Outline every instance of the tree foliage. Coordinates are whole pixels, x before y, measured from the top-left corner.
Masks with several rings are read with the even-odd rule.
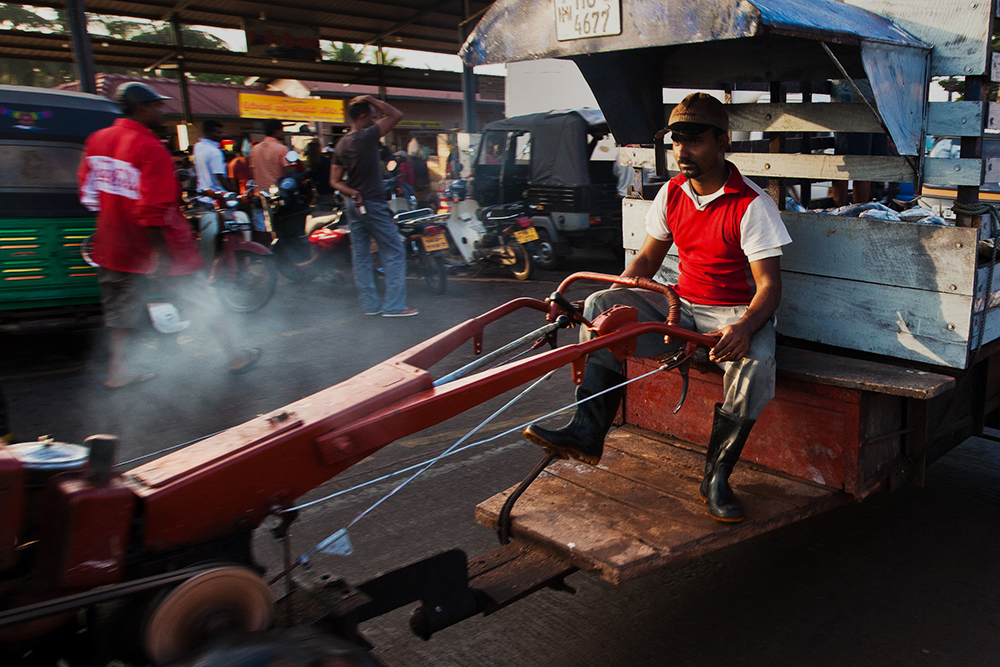
[[[323,56],[327,59],[342,62],[377,64],[377,54],[373,51],[369,53],[365,51],[364,47],[342,42],[331,42],[322,49]],[[385,54],[384,59],[384,64],[388,66],[401,66],[402,62],[401,57],[394,55]]]
[[[76,80],[78,75],[74,64],[68,63],[4,59],[0,63],[0,83],[41,87],[53,87]],[[88,18],[88,27],[91,34],[107,34],[110,38],[137,42],[170,45],[174,43],[173,29],[168,23],[135,21],[116,17],[90,14]],[[0,3],[0,29],[49,33],[69,33],[69,28],[62,10],[41,11],[18,4]],[[193,27],[181,26],[182,39],[184,47],[223,50],[231,48],[221,38]],[[242,78],[215,74],[197,74],[190,78],[200,81],[242,84]],[[97,72],[145,76],[149,74],[139,69],[101,66],[97,65]],[[162,70],[170,78],[176,78],[176,73],[169,70]]]

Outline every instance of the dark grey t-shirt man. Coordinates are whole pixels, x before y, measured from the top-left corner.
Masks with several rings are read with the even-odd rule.
[[[354,279],[365,315],[403,317],[417,315],[418,310],[406,306],[405,253],[399,232],[385,199],[379,157],[379,141],[402,119],[402,112],[387,103],[362,95],[351,100],[347,109],[352,131],[337,143],[330,175],[330,185],[345,196],[345,210],[351,235]],[[375,284],[371,247],[372,238],[376,241],[384,272],[386,287],[384,296],[380,297]],[[375,121],[378,111],[386,115]]]
[[[364,129],[351,132],[339,140],[335,149],[333,164],[340,166],[347,171],[350,186],[361,193],[364,201],[385,201],[381,163],[379,154],[381,134],[379,124],[374,124]]]

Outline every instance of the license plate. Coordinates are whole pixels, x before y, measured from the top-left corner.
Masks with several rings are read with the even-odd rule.
[[[539,239],[539,235],[533,226],[528,228],[514,231],[514,236],[517,241],[522,244],[537,240]]]
[[[554,0],[555,14],[558,41],[563,41],[621,34],[621,0]]]
[[[438,234],[423,236],[421,238],[425,251],[430,252],[448,249],[448,242],[445,234],[443,233]]]
[[[371,239],[370,244],[370,252],[374,254],[374,253],[378,253],[379,249],[377,242],[373,239]]]

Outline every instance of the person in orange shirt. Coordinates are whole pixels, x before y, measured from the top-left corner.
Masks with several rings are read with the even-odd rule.
[[[289,150],[284,141],[284,133],[281,121],[270,119],[265,122],[264,130],[266,135],[265,139],[252,148],[250,163],[253,179],[257,187],[267,189],[283,176],[292,171],[291,166],[285,157]]]
[[[227,170],[230,181],[237,187],[238,193],[242,194],[246,192],[247,183],[251,180],[252,176],[250,165],[249,158],[241,153],[231,160],[227,166]]]
[[[264,128],[266,136],[264,140],[253,146],[250,157],[250,168],[255,186],[260,189],[267,190],[283,176],[292,172],[293,168],[285,157],[289,150],[284,141],[284,134],[282,121],[274,119],[270,119],[265,122]],[[253,219],[253,230],[254,240],[266,246],[271,243],[271,231],[267,229],[262,210],[255,209]]]

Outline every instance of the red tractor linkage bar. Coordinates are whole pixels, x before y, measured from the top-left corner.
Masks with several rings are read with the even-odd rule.
[[[126,473],[125,482],[143,500],[145,516],[144,547],[153,551],[178,548],[246,528],[256,527],[268,513],[291,505],[292,501],[393,441],[435,425],[562,366],[572,363],[574,379],[579,382],[587,355],[606,347],[622,355],[643,334],[657,334],[684,341],[688,357],[697,345],[713,346],[717,340],[667,323],[638,323],[633,309],[613,309],[608,319],[596,318],[593,328],[601,334],[587,342],[565,346],[435,387],[429,369],[471,338],[477,354],[481,352],[484,327],[524,307],[547,313],[552,320],[562,313],[581,323],[582,315],[573,307],[567,312],[552,299],[546,301],[520,297],[456,326],[344,382]],[[580,272],[567,278],[563,285],[582,278],[654,289],[677,301],[671,289],[652,281]]]

